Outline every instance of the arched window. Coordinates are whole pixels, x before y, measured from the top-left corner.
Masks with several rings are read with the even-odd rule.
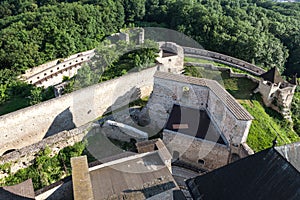
[[[234,153],[231,155],[231,162],[234,162],[240,159],[240,156],[238,154]]]
[[[199,159],[198,162],[198,164],[204,165],[205,163],[206,162],[202,159]]]

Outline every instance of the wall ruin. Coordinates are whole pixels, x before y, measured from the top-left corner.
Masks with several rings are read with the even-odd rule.
[[[173,157],[173,161],[177,159],[191,164],[202,169],[208,170],[212,170],[223,166],[228,164],[229,150],[226,145],[222,145],[197,138],[185,135],[180,133],[176,133],[168,130],[164,130],[163,135],[163,140],[168,149]]]

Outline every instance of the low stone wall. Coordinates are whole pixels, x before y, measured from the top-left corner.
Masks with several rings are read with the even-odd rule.
[[[239,154],[241,157],[242,158],[249,156],[249,155],[253,155],[254,153],[254,151],[249,147],[247,143],[242,143],[240,149],[240,154]]]
[[[198,167],[202,169],[211,170],[216,169],[225,165],[228,164],[229,150],[225,145],[222,145],[205,140],[200,139],[179,133],[174,133],[168,130],[164,130],[163,135],[163,141],[167,147],[173,157],[173,161],[177,159],[188,163]]]
[[[252,82],[259,83],[260,81],[259,79],[247,74],[235,73],[232,69],[228,68],[215,66],[211,64],[198,63],[192,62],[186,62],[185,65],[188,66],[204,67],[205,68],[216,71],[229,71],[229,76],[232,78],[246,78],[252,81]]]
[[[239,69],[247,71],[255,75],[260,75],[266,72],[266,71],[261,68],[257,66],[247,62],[233,57],[218,53],[201,49],[192,48],[188,47],[183,47],[185,55],[188,56],[204,59],[215,60],[215,61],[230,65]]]
[[[7,163],[10,163],[11,165],[10,169],[11,173],[15,173],[20,169],[25,168],[31,165],[36,157],[39,153],[39,152],[47,147],[51,149],[53,155],[58,153],[62,149],[68,146],[71,146],[78,142],[82,141],[92,126],[92,122],[78,128],[73,129],[69,131],[64,131],[57,134],[44,139],[37,143],[33,144],[12,152],[5,155],[1,156],[0,165]],[[0,174],[0,178],[9,175],[4,172]]]
[[[57,98],[29,107],[19,110],[15,112],[0,116],[0,154],[3,154],[6,150],[19,149],[40,141],[45,138],[65,130],[69,130],[83,125],[91,121],[104,114],[129,104],[129,102],[139,99],[140,97],[149,96],[152,91],[153,85],[153,76],[157,69],[156,67],[152,67],[139,72],[131,73],[115,79],[91,86]]]

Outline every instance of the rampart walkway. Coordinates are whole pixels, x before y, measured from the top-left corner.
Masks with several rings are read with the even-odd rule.
[[[61,82],[63,76],[67,76],[71,77],[75,75],[82,64],[90,60],[95,54],[94,49],[89,51],[80,53],[73,55],[61,62],[57,60],[50,62],[33,69],[26,73],[23,77],[28,83],[38,86],[42,86],[46,87],[48,86],[57,84]],[[208,60],[214,61],[228,65],[248,72],[256,76],[258,76],[266,72],[266,71],[261,68],[257,66],[242,60],[229,56],[215,52],[209,51],[202,49],[193,48],[187,47],[183,47],[184,51],[184,55],[188,57],[193,57]],[[160,44],[161,42],[157,42]]]

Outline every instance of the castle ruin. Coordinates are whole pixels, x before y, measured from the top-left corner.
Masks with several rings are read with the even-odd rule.
[[[283,80],[283,79],[277,69],[275,67],[264,73],[260,76],[261,78],[258,88],[254,91],[255,93],[259,92],[262,96],[263,101],[266,106],[270,107],[275,110],[282,114],[285,119],[291,120],[291,115],[290,111],[291,105],[297,84],[297,80],[295,75],[293,78],[290,82]]]

